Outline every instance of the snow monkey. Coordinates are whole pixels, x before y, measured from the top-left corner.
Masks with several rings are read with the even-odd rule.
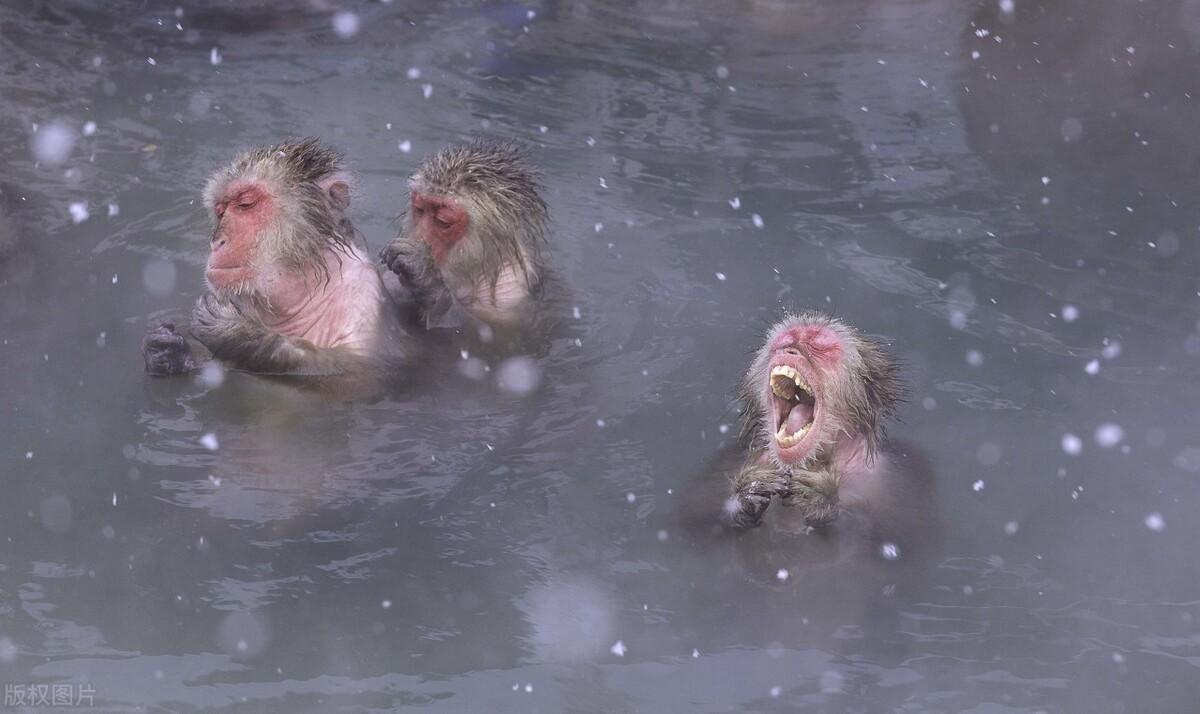
[[[732,495],[726,503],[725,514],[735,526],[758,526],[773,496],[779,496],[783,504],[797,507],[809,526],[818,527],[833,523],[842,505],[880,502],[888,456],[881,448],[885,424],[901,395],[896,368],[880,343],[836,319],[812,312],[786,316],[772,327],[743,380],[740,393],[745,405],[742,434],[749,446],[748,458],[732,480]]]
[[[406,341],[389,303],[377,268],[367,257],[346,212],[350,202],[350,181],[341,168],[342,155],[313,138],[246,151],[211,176],[204,191],[204,203],[211,213],[213,230],[205,278],[208,288],[193,308],[190,332],[213,356],[236,368],[258,373],[327,377],[345,376],[401,358]],[[195,368],[197,362],[186,339],[167,323],[147,335],[142,346],[147,371],[156,375],[180,374]]]
[[[410,205],[399,236],[381,251],[381,259],[409,290],[425,327],[458,327],[466,316],[494,327],[518,326],[528,319],[540,294],[545,272],[543,256],[549,213],[540,195],[537,173],[527,163],[523,150],[513,143],[475,140],[465,144],[448,146],[424,162],[410,179]]]

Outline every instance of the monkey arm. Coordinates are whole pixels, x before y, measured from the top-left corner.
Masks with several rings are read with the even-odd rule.
[[[319,348],[307,340],[286,336],[267,328],[259,319],[243,310],[237,303],[208,292],[198,300],[193,313],[192,334],[216,357],[248,371],[267,374],[281,374],[305,376],[336,376],[357,373],[365,367],[368,360],[360,355],[344,348],[333,347]]]

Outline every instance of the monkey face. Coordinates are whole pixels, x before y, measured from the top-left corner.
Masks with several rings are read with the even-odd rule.
[[[882,344],[836,319],[814,312],[786,316],[772,328],[743,381],[741,396],[746,405],[742,432],[778,466],[811,468],[813,463],[860,453],[870,460],[884,432],[885,425],[903,391],[896,368]]]
[[[837,432],[839,420],[829,409],[835,404],[839,370],[844,368],[845,343],[832,325],[808,322],[800,318],[793,318],[777,326],[767,344],[759,372],[763,381],[758,388],[767,428],[770,432],[769,449],[776,460],[783,465],[801,464],[824,447]]]
[[[413,190],[412,194],[411,207],[411,227],[417,237],[429,245],[433,259],[439,265],[443,263],[450,252],[467,234],[470,221],[470,217],[459,201],[453,198]]]
[[[270,225],[275,212],[274,199],[260,183],[239,182],[230,186],[215,202],[212,208],[216,226],[211,242],[211,250],[206,269],[206,279],[214,290],[237,290],[249,281],[255,272],[253,265],[265,231]]]

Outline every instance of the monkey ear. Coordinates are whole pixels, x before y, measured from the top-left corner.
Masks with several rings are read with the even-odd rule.
[[[347,180],[343,176],[339,174],[320,181],[318,185],[328,195],[334,206],[340,210],[348,208],[351,202],[350,191],[350,186]]]

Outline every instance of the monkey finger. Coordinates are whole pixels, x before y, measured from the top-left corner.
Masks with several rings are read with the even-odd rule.
[[[179,345],[172,345],[165,347],[159,347],[149,346],[143,349],[145,368],[148,373],[155,376],[167,376],[189,372],[195,367],[195,362],[186,343]]]
[[[176,335],[174,325],[170,323],[163,323],[158,327],[148,332],[146,337],[154,336],[171,337]]]
[[[186,339],[180,335],[172,333],[166,333],[154,332],[144,336],[142,344],[143,350],[151,349],[160,350],[177,349],[186,348]]]
[[[407,257],[403,244],[395,242],[385,247],[381,252],[380,257],[382,263],[394,272],[398,272],[404,268]]]

